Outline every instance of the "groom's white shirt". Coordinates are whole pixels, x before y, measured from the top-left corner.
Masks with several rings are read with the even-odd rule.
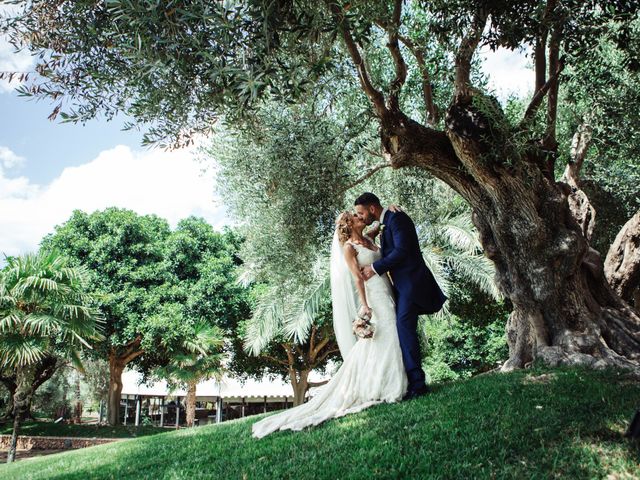
[[[385,207],[381,213],[379,221],[379,222],[382,226],[385,215],[388,210],[388,207]],[[372,270],[378,275],[379,275],[375,270],[375,269],[372,264],[371,266]],[[381,232],[378,234],[380,235],[383,233]],[[381,239],[380,242],[381,244]]]

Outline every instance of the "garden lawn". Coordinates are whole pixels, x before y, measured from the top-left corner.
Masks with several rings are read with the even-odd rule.
[[[503,374],[492,374],[435,386],[432,394],[417,400],[375,407],[301,432],[279,432],[258,441],[249,436],[256,417],[215,425],[182,430],[22,461],[9,466],[0,466],[0,478],[25,479],[48,478],[71,479],[124,478],[177,479],[205,478],[226,479],[348,479],[435,478],[460,479],[639,478],[639,446],[623,437],[626,426],[640,402],[640,384],[621,373],[610,371],[598,372],[573,370],[537,370]]]
[[[167,429],[158,427],[148,426],[141,426],[137,427],[133,426],[100,426],[93,424],[84,425],[55,423],[51,421],[27,421],[21,427],[20,434],[26,436],[41,436],[107,438],[132,438],[160,433],[167,432]],[[0,425],[0,434],[11,435],[13,426],[12,422],[8,422]]]

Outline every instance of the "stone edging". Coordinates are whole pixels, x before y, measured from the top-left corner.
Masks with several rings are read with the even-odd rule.
[[[82,448],[109,443],[125,439],[120,438],[108,438],[64,437],[42,436],[18,436],[17,450],[43,450],[66,449],[73,449]],[[11,440],[11,435],[0,435],[0,448],[5,450],[9,448]]]

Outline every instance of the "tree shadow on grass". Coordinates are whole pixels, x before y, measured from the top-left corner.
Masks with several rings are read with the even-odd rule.
[[[279,478],[312,479],[441,478],[601,478],[608,473],[633,470],[639,450],[621,437],[621,417],[634,409],[640,390],[637,385],[618,386],[591,374],[574,371],[560,374],[553,382],[524,384],[521,375],[492,375],[435,387],[433,394],[417,400],[391,405],[377,405],[358,414],[340,418],[301,432],[278,432],[259,440],[251,438],[251,426],[259,417],[174,432],[53,456],[28,473],[30,478],[78,479],[95,478],[235,478],[266,479]]]

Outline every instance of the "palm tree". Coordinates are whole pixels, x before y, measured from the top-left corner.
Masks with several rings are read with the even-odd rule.
[[[306,285],[299,285],[295,279],[285,285],[270,285],[260,296],[252,316],[248,321],[244,339],[244,348],[250,354],[262,357],[281,368],[283,373],[289,378],[294,394],[294,406],[302,404],[309,389],[321,385],[327,382],[309,382],[308,377],[312,370],[323,367],[330,359],[338,354],[338,348],[333,331],[329,304],[330,286],[326,258],[320,257],[313,272],[314,280]],[[277,355],[270,355],[265,352],[275,344]]]
[[[187,385],[186,409],[187,426],[192,427],[195,421],[196,393],[196,385],[211,378],[220,378],[222,373],[222,348],[224,341],[221,329],[199,321],[194,326],[193,335],[185,339],[182,345],[182,351],[175,354],[168,365],[158,370],[157,374],[172,383]]]
[[[28,409],[35,390],[36,378],[40,365],[60,353],[69,356],[74,363],[81,365],[78,349],[82,347],[91,348],[87,340],[99,340],[98,323],[103,320],[97,310],[92,307],[93,299],[85,293],[89,278],[85,268],[70,266],[66,258],[53,251],[40,251],[39,253],[7,258],[7,264],[0,272],[0,370],[13,369],[15,373],[16,385],[13,401],[13,414],[14,420],[12,436],[7,462],[14,461],[21,421]]]

